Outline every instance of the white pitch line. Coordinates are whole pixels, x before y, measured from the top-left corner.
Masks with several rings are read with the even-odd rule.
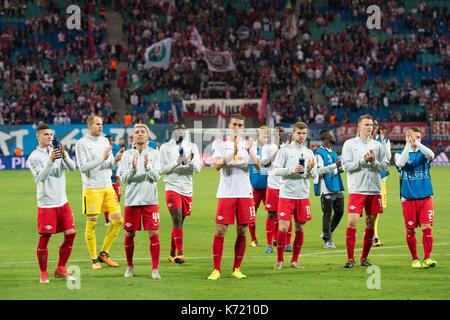
[[[341,253],[346,253],[346,250],[334,250],[328,249],[327,251],[321,252],[316,252],[301,254],[300,257],[328,256],[332,257],[335,256],[346,256],[346,254],[338,254]],[[31,264],[37,262],[34,260],[32,261],[26,261],[4,262],[0,262],[0,267],[7,266],[13,264]],[[274,250],[275,255],[271,254],[267,254],[262,256],[245,256],[245,259],[254,259],[269,258],[273,259],[276,254]],[[372,249],[377,251],[385,249],[390,249],[405,248],[408,246],[385,246]],[[195,260],[212,259],[212,256],[205,256],[193,257],[189,256],[188,259],[191,260]],[[377,254],[377,256],[408,256],[411,254]],[[87,262],[90,260],[74,260],[70,259],[68,264],[76,262]],[[438,244],[433,244],[433,246],[445,246],[450,243],[436,243]],[[133,260],[151,260],[150,257],[142,258],[133,258]],[[433,252],[433,256],[450,256],[450,254],[434,254]],[[234,259],[234,256],[223,256],[222,259]],[[114,258],[114,260],[121,261],[126,261],[126,258]],[[54,263],[58,262],[58,260],[52,260],[47,263]],[[355,252],[363,251],[361,249],[356,249],[355,247]],[[166,259],[160,259],[161,261]]]

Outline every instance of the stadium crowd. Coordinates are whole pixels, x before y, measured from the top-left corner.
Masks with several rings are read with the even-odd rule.
[[[450,49],[448,37],[449,16],[447,7],[429,6],[422,0],[417,7],[408,8],[403,1],[371,1],[381,7],[383,29],[374,33],[365,26],[367,1],[330,0],[324,7],[321,1],[301,3],[297,12],[295,1],[180,1],[175,1],[176,8],[170,8],[169,1],[137,1],[114,0],[114,8],[123,15],[122,29],[128,46],[107,45],[105,26],[101,21],[95,25],[96,61],[87,60],[86,38],[63,30],[63,22],[60,15],[50,8],[49,13],[26,21],[23,29],[8,25],[2,32],[0,73],[3,84],[3,97],[0,101],[0,120],[4,123],[30,123],[40,120],[47,121],[67,116],[73,121],[82,121],[91,113],[101,113],[106,123],[118,121],[110,102],[108,81],[116,75],[110,73],[110,58],[127,61],[129,70],[119,70],[117,81],[122,96],[132,111],[132,122],[171,121],[173,115],[159,107],[161,102],[154,96],[158,92],[166,92],[166,100],[221,98],[259,98],[267,85],[274,123],[291,123],[300,120],[310,123],[344,123],[350,121],[354,112],[375,112],[375,117],[382,121],[448,120]],[[193,26],[197,29],[205,48],[215,51],[229,51],[237,68],[232,72],[210,72],[200,49],[189,42]],[[156,68],[146,69],[144,53],[148,46],[169,37],[173,38],[170,68],[166,70]],[[5,15],[25,15],[24,1],[17,1],[16,9],[0,8]],[[56,31],[61,46],[55,48],[38,36]],[[81,83],[75,73],[95,71],[97,75],[92,83]],[[223,90],[208,88],[210,82],[228,84]],[[58,58],[73,55],[76,60],[57,63]],[[18,49],[24,46],[33,46],[36,51],[23,52]],[[67,75],[74,77],[73,84],[66,84]],[[423,60],[425,55],[432,56],[433,60]],[[48,71],[44,68],[46,61],[51,65]],[[297,19],[291,19],[295,10]]]
[[[109,66],[110,56],[107,44],[106,24],[100,20],[93,24],[93,37],[97,54],[93,60],[89,58],[88,38],[86,32],[69,31],[66,26],[65,9],[61,11],[50,0],[44,14],[33,17],[26,15],[27,1],[14,1],[0,8],[0,15],[18,19],[20,23],[1,24],[0,49],[0,124],[25,124],[43,122],[58,124],[83,123],[90,114],[99,114],[103,116],[106,123],[120,122],[110,103],[110,70]],[[82,19],[82,30],[87,30],[87,19]],[[88,10],[86,5],[82,10]]]
[[[182,2],[178,0],[174,18],[167,19],[166,14],[157,4],[151,5],[138,1],[122,1],[120,9],[124,17],[123,29],[129,44],[128,59],[132,80],[128,87],[129,95],[134,91],[139,97],[158,89],[177,90],[185,98],[256,98],[261,96],[265,84],[270,82],[270,94],[275,122],[294,122],[298,120],[329,123],[336,120],[336,108],[344,109],[338,120],[346,122],[346,114],[363,108],[367,110],[387,108],[385,120],[405,121],[426,120],[426,113],[417,111],[405,112],[388,110],[392,106],[415,104],[429,109],[428,119],[448,119],[448,106],[447,99],[449,87],[447,76],[449,68],[448,15],[447,8],[427,7],[422,1],[418,7],[407,11],[402,1],[374,1],[382,7],[383,19],[382,32],[386,33],[387,39],[381,41],[367,29],[364,22],[367,4],[363,1],[329,1],[329,7],[323,10],[313,3],[302,3],[297,25],[298,33],[289,26],[289,14],[293,9],[292,5],[285,6],[287,2],[253,1],[251,9],[238,9],[234,1],[204,1],[200,7],[198,1]],[[205,47],[217,51],[228,51],[232,53],[237,72],[216,73],[210,72],[199,50],[189,43],[189,26],[195,26],[201,36]],[[168,37],[173,38],[171,67],[167,71],[154,68],[148,71],[144,67],[144,51],[149,45]],[[433,75],[415,81],[407,77],[398,78],[399,64],[406,61],[415,64],[416,69],[409,72],[425,72],[440,67]],[[205,84],[209,81],[221,81],[231,85],[232,90],[210,91]],[[316,87],[323,91],[327,99],[326,104],[316,103],[314,95],[308,92],[307,87]],[[439,63],[419,63],[418,56],[427,53],[439,56]],[[341,13],[352,12],[342,31],[336,33],[332,24],[343,20]],[[311,27],[324,29],[319,41],[313,38]],[[143,81],[141,86],[134,85],[134,81]],[[445,33],[435,25],[445,26]],[[445,111],[437,113],[438,108]]]

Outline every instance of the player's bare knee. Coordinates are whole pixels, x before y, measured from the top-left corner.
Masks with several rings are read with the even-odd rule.
[[[431,229],[433,227],[429,224],[425,224],[421,225],[421,227],[422,230],[428,229]]]
[[[303,232],[305,223],[296,222],[295,227],[295,231],[298,232]]]
[[[149,230],[148,232],[149,238],[154,237],[152,236],[158,235],[158,230]]]
[[[227,225],[218,224],[217,226],[216,224],[216,231],[215,235],[220,237],[224,237],[228,227]]]
[[[65,230],[64,233],[65,235],[69,235],[77,233],[76,232],[76,230],[74,229],[67,229],[69,230]]]
[[[366,227],[370,229],[373,229],[375,225],[376,217],[378,216],[374,215],[370,215],[366,217]]]
[[[116,214],[112,214],[109,216],[110,220],[121,220],[122,218],[122,217],[121,213],[114,213]]]
[[[247,225],[237,225],[237,235],[240,236],[245,236],[247,228]]]
[[[352,228],[356,228],[357,226],[358,218],[359,220],[359,215],[355,214],[349,214],[348,217],[347,227]]]
[[[48,233],[40,233],[41,236],[46,237],[51,237],[52,234]]]

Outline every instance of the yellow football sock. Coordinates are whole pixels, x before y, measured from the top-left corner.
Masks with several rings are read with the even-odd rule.
[[[86,223],[85,236],[86,243],[89,254],[91,259],[97,259],[96,240],[95,228],[96,226],[96,221],[89,221],[89,219]]]
[[[112,244],[112,243],[118,234],[120,230],[120,228],[123,222],[123,219],[114,219],[110,221],[110,224],[105,236],[104,242],[101,251],[104,252],[102,251],[109,253],[110,248]]]

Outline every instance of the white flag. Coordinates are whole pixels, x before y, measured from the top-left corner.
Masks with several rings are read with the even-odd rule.
[[[215,52],[204,48],[203,53],[203,57],[207,64],[210,71],[217,72],[221,72],[234,71],[236,68],[231,55],[229,52]]]
[[[146,62],[144,66],[147,69],[152,67],[159,68],[168,69],[170,61],[171,51],[171,47],[172,39],[168,38],[152,45],[146,49],[145,54],[145,58]]]
[[[189,36],[189,40],[191,44],[197,48],[202,49],[203,45],[202,39],[196,27],[191,26],[189,27],[188,28]]]

